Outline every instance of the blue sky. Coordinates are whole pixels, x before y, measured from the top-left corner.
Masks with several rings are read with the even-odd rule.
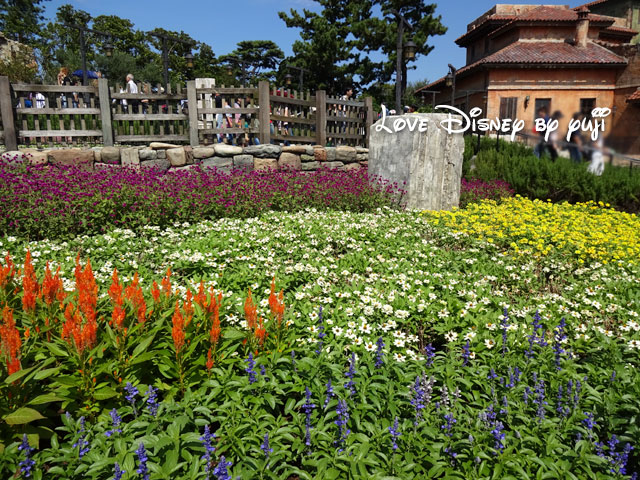
[[[52,19],[58,6],[65,4],[70,4],[95,16],[102,15],[117,15],[131,20],[138,29],[149,30],[158,27],[176,31],[182,30],[197,40],[210,44],[217,56],[231,52],[240,40],[273,40],[288,56],[292,53],[291,46],[299,37],[297,29],[289,29],[278,16],[278,11],[307,8],[316,11],[318,4],[311,0],[244,0],[240,1],[216,0],[118,0],[53,0],[44,4],[46,8],[45,16]],[[425,79],[436,80],[448,72],[447,64],[452,62],[457,68],[465,64],[465,51],[454,43],[455,39],[464,33],[468,24],[498,3],[569,4],[573,7],[583,2],[554,0],[510,2],[491,0],[441,0],[437,2],[437,15],[441,15],[443,24],[448,27],[448,32],[442,36],[432,37],[430,42],[435,48],[428,56],[420,58],[416,65],[418,69],[409,71],[409,82]]]

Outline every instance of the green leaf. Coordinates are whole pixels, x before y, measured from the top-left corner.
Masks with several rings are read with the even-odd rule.
[[[118,395],[118,394],[113,388],[109,387],[103,387],[95,392],[93,397],[97,400],[103,400],[111,398]]]
[[[58,395],[52,394],[44,394],[36,397],[29,402],[27,403],[30,405],[39,405],[54,402],[60,402],[65,400],[66,399],[56,396]]]
[[[11,384],[29,373],[36,367],[31,367],[27,369],[22,369],[14,373],[6,378],[5,381],[6,384]]]
[[[236,329],[227,329],[224,331],[223,338],[225,339],[236,340],[241,339],[246,337],[246,332],[241,331]]]
[[[10,425],[20,425],[29,423],[36,420],[45,419],[38,411],[27,407],[23,407],[4,417],[5,422]]]

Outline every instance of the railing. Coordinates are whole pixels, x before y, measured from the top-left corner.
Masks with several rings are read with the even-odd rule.
[[[268,82],[263,81],[256,87],[215,87],[188,81],[186,88],[168,86],[167,93],[148,84],[137,84],[138,93],[128,93],[119,84],[110,90],[106,79],[98,79],[93,86],[68,86],[25,84],[10,84],[7,77],[0,77],[0,143],[4,143],[9,150],[16,150],[18,143],[32,145],[55,144],[74,145],[98,142],[110,147],[114,142],[127,144],[144,143],[155,141],[190,144],[194,146],[225,141],[243,145],[258,143],[279,143],[368,146],[369,128],[375,119],[371,97],[360,101],[328,97],[324,91],[306,92],[284,89],[272,89]]]

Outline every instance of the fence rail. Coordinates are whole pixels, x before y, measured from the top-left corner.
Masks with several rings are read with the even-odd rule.
[[[242,87],[227,86],[213,87],[213,79],[198,86],[195,81],[188,81],[186,87],[169,85],[165,93],[161,87],[143,83],[137,84],[138,93],[132,93],[122,86],[108,87],[107,79],[99,79],[91,86],[72,86],[21,84],[10,84],[7,77],[0,77],[0,143],[14,151],[18,144],[59,144],[100,143],[110,147],[114,142],[131,144],[154,141],[188,143],[193,146],[227,141],[242,144],[281,142],[367,146],[369,141],[369,128],[374,120],[371,97],[359,101],[327,96],[326,91],[306,92],[272,88],[268,82],[261,81],[258,86]]]

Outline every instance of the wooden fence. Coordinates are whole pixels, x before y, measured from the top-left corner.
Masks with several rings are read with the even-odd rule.
[[[100,143],[104,145],[146,143],[154,141],[203,145],[224,141],[242,145],[277,143],[368,146],[369,127],[375,121],[371,97],[360,101],[328,97],[324,91],[308,92],[271,88],[268,82],[260,82],[257,87],[215,87],[197,86],[195,81],[187,82],[186,88],[169,86],[166,93],[159,85],[154,88],[148,84],[138,84],[138,93],[129,93],[121,86],[109,89],[107,79],[99,79],[91,86],[69,86],[22,84],[10,84],[7,77],[0,77],[0,141],[10,150],[15,150],[18,144],[40,146],[51,144],[71,145]]]

